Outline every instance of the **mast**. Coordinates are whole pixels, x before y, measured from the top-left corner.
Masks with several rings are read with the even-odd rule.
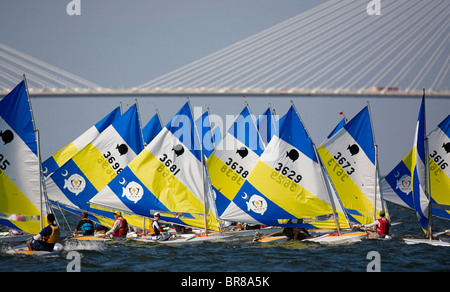
[[[28,86],[26,76],[27,75],[23,74],[23,78],[27,95],[27,97],[30,109],[31,119],[32,117],[33,128],[35,133],[37,146],[37,150],[39,174],[39,178],[40,184],[39,188],[40,196],[40,225],[41,229],[43,229],[43,225],[44,201],[44,197],[46,199],[45,188],[45,184],[43,178],[43,174],[41,157],[40,148],[40,139],[39,132],[36,128],[36,127],[33,110],[32,111],[32,106],[29,94]]]
[[[213,203],[215,210],[215,216],[217,216],[218,222],[219,233],[222,233],[223,229],[222,226],[222,222],[219,217],[217,210],[217,207],[215,195],[214,196],[212,186],[207,168],[206,162],[205,161],[205,166],[206,181],[208,184],[208,189],[211,194],[212,203]],[[208,105],[206,106],[206,110],[208,113],[208,120],[210,131],[213,148],[214,150],[216,146],[216,143],[212,127],[211,128],[210,109]],[[202,123],[203,125],[203,120]]]
[[[379,182],[380,173],[379,175],[378,151],[378,146],[375,139],[374,129],[372,120],[372,116],[369,102],[367,100],[367,105],[369,112],[369,117],[371,125],[372,134],[373,142],[374,140],[375,156],[375,171],[374,178],[375,176],[374,197],[374,212],[373,217],[374,215],[374,222],[377,218],[376,219],[377,207],[377,197]],[[385,209],[381,193],[381,187],[380,190],[380,205],[382,210],[384,210]]]
[[[431,241],[432,237],[432,214],[431,191],[430,174],[429,155],[429,149],[428,138],[426,134],[426,119],[425,92],[425,88],[423,88],[423,103],[424,107],[423,109],[423,113],[424,119],[423,117],[424,128],[423,126],[424,131],[423,132],[424,136],[425,164],[425,181],[426,185],[425,189],[426,193],[426,197],[427,197],[429,202],[428,205],[428,224],[426,237],[430,239]]]
[[[202,141],[199,136],[198,132],[194,118],[191,104],[189,99],[187,96],[187,102],[188,102],[192,117],[194,125],[195,132],[197,136],[199,143],[201,154],[202,175],[203,196],[204,202],[204,216],[205,232],[205,236],[208,236],[207,219],[206,197],[205,176],[204,160],[203,145]],[[195,147],[195,144],[191,146]]]
[[[135,101],[137,109],[138,118],[140,127],[140,131],[142,139],[144,146],[145,147],[144,137],[142,129],[142,123],[141,121],[139,108],[138,101],[136,98]]]

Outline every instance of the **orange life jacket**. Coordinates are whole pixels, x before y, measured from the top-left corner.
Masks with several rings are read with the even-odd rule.
[[[43,241],[47,243],[52,244],[53,244],[57,243],[60,235],[60,230],[59,226],[55,225],[50,225],[50,226],[52,229],[52,233],[48,236],[43,236],[42,242]]]

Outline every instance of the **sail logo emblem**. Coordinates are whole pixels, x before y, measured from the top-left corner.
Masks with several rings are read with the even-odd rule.
[[[176,155],[176,157],[177,157],[183,154],[184,153],[184,149],[182,145],[180,144],[178,144],[172,148],[172,151],[174,151]]]
[[[442,149],[443,147],[447,154],[450,153],[450,142],[446,142],[448,143],[443,143]]]
[[[397,184],[396,189],[398,189],[407,195],[412,191],[411,181],[411,177],[409,175],[405,174],[398,180],[397,179]]]
[[[246,147],[242,147],[236,151],[237,155],[238,153],[239,155],[241,158],[241,159],[245,158],[248,154],[249,153],[247,148]]]
[[[144,190],[142,186],[136,182],[135,181],[131,181],[126,187],[123,187],[123,190],[122,197],[125,197],[136,204],[143,196]]]
[[[266,211],[268,207],[267,201],[262,197],[258,195],[252,195],[246,204],[247,204],[247,211],[251,211],[250,210],[258,214],[259,214],[263,215]],[[243,199],[247,199],[248,197],[249,196],[245,193],[244,192],[245,196],[244,195]]]
[[[10,130],[6,130],[4,131],[0,131],[0,136],[4,144],[5,145],[13,141],[14,137],[14,135],[12,131]]]
[[[76,196],[84,190],[86,186],[86,183],[83,177],[78,174],[74,174],[69,177],[69,178],[64,180],[64,189],[66,189],[66,188]],[[67,176],[67,170],[65,171],[66,175],[63,174],[63,176]]]

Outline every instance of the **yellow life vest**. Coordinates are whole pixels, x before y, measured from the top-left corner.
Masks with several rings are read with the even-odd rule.
[[[45,236],[43,237],[43,241],[50,244],[54,244],[58,242],[60,234],[60,230],[59,226],[50,225],[51,229],[52,227],[52,232],[50,236]]]

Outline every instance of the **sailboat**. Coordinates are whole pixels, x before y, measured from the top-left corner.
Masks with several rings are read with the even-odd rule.
[[[264,150],[264,145],[251,115],[247,102],[243,109],[229,128],[210,156],[207,161],[207,167],[211,181],[211,184],[216,197],[216,203],[219,215],[221,217],[245,181],[260,157]]]
[[[0,202],[0,224],[14,230],[13,235],[2,236],[1,241],[13,241],[22,240],[40,232],[44,225],[43,221],[47,214],[51,210],[47,204],[44,187],[39,144],[39,133],[36,129],[30,100],[27,92],[26,79],[24,74],[24,80],[17,85],[13,90],[0,101]],[[20,253],[40,255],[51,253],[47,252],[28,251],[26,245],[12,250],[13,253]],[[58,252],[62,249],[62,245],[58,243],[53,251]],[[24,236],[17,236],[17,232],[21,232]]]
[[[352,119],[330,137],[318,148],[318,152],[323,162],[333,186],[345,211],[350,226],[362,224],[368,224],[374,221],[377,217],[379,212],[386,209],[379,187],[379,171],[377,153],[377,148],[375,142],[370,114],[369,105],[367,105]]]
[[[272,138],[246,180],[221,217],[223,219],[269,226],[315,229],[328,229],[348,227],[343,210],[336,207],[326,184],[321,165],[315,146],[305,128],[293,103],[286,114],[281,120],[280,129]],[[287,236],[275,236],[279,231],[255,239],[260,242],[275,242],[288,240]],[[351,236],[346,236],[345,241],[350,240]],[[352,234],[359,237],[364,234]],[[330,238],[322,240],[331,242]]]
[[[77,153],[84,148],[87,144],[93,140],[104,130],[111,124],[119,117],[121,116],[120,107],[116,107],[115,109],[108,114],[93,126],[91,127],[73,141],[61,149],[56,153],[47,159],[43,163],[43,172],[46,177],[50,175],[65,163]]]
[[[97,136],[83,148],[57,169],[47,178],[47,191],[51,204],[65,211],[79,215],[83,211],[88,211],[90,216],[89,219],[106,226],[112,226],[113,220],[113,210],[102,208],[91,208],[87,202],[119,173],[125,168],[128,164],[143,148],[143,138],[136,104],[134,104],[122,115],[118,117]],[[130,225],[142,225],[142,218],[131,218],[126,218]]]
[[[450,246],[450,242],[448,242],[433,238],[432,229],[432,213],[433,205],[443,211],[444,216],[448,216],[448,211],[450,210],[449,197],[449,185],[447,163],[445,159],[448,152],[445,146],[449,139],[447,124],[442,124],[442,128],[431,134],[437,136],[430,148],[429,147],[428,139],[426,139],[426,123],[425,90],[424,90],[416,128],[416,132],[411,162],[412,176],[411,181],[414,206],[419,223],[427,239],[404,238],[405,244],[411,244],[424,243],[439,246]],[[440,204],[432,202],[431,195],[434,191],[436,200],[440,200]],[[436,190],[431,189],[430,181],[435,182]],[[444,141],[440,147],[436,144],[438,140]]]
[[[162,221],[199,228],[204,228],[203,236],[194,235],[158,242],[165,243],[176,243],[195,242],[220,238],[210,236],[209,231],[219,231],[214,202],[205,184],[205,166],[202,162],[203,158],[202,149],[197,133],[190,106],[189,100],[161,131],[128,166],[114,178],[111,182],[89,201],[89,204],[111,208],[130,214],[135,214],[146,217],[152,217],[156,212],[160,213]],[[154,242],[152,236],[135,238],[140,241]]]

